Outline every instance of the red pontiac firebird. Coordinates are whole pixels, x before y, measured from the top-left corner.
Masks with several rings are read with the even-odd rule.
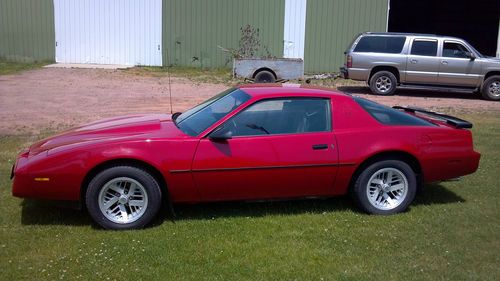
[[[182,113],[128,116],[113,118],[88,124],[38,142],[20,153],[12,170],[13,196],[83,201],[95,222],[108,229],[130,229],[146,226],[157,214],[164,199],[167,203],[233,200],[245,200],[308,197],[326,197],[350,193],[363,211],[373,214],[392,214],[404,211],[414,199],[417,189],[425,183],[455,178],[475,172],[481,155],[474,151],[470,123],[461,119],[416,108],[387,107],[368,100],[325,89],[286,86],[246,85],[230,89]]]

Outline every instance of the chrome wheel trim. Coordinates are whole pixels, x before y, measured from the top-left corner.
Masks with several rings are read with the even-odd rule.
[[[134,179],[127,177],[118,177],[109,181],[102,187],[98,197],[98,202],[101,213],[109,220],[115,223],[124,224],[132,223],[142,217],[147,209],[148,205],[148,199],[146,191],[143,185]]]
[[[378,77],[375,82],[375,85],[378,91],[382,92],[380,93],[385,93],[391,90],[393,85],[391,79],[387,76],[383,75],[383,76]]]
[[[490,95],[496,97],[500,97],[500,81],[495,81],[491,83],[488,88],[488,91]]]
[[[408,181],[405,175],[400,170],[393,168],[384,168],[375,172],[370,178],[367,184],[366,193],[368,200],[372,206],[380,210],[391,210],[399,206],[406,198],[408,191]]]

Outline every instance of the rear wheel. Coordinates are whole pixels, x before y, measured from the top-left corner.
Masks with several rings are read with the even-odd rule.
[[[255,75],[254,80],[255,82],[260,83],[274,83],[276,80],[276,78],[272,72],[265,70],[261,70]]]
[[[397,160],[385,160],[371,164],[361,172],[355,182],[353,189],[354,198],[361,209],[370,214],[387,215],[398,213],[406,210],[415,197],[417,186],[416,175],[410,166],[404,162]]]
[[[499,75],[495,75],[488,78],[484,81],[481,92],[484,99],[496,101],[500,100],[500,77]]]
[[[150,223],[157,214],[161,205],[161,192],[158,182],[147,172],[139,168],[128,166],[116,166],[105,170],[95,176],[89,184],[86,194],[86,205],[89,213],[96,223],[107,229],[132,229],[141,228]]]
[[[395,75],[391,72],[387,71],[379,71],[374,74],[371,78],[369,82],[369,85],[372,92],[377,95],[393,95],[396,89],[397,84],[397,80]]]

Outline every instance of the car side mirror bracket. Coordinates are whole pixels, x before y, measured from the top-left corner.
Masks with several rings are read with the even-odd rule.
[[[208,138],[212,141],[218,142],[222,142],[232,138],[232,133],[230,130],[223,126],[221,126],[217,128],[208,135]]]

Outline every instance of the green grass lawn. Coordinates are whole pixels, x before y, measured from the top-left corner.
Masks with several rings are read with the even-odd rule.
[[[33,140],[33,136],[0,136],[0,280],[256,280],[500,280],[500,217],[499,198],[500,152],[498,145],[500,138],[500,116],[478,115],[461,116],[474,122],[475,148],[483,154],[479,170],[461,181],[428,185],[407,213],[388,217],[366,215],[357,211],[348,197],[321,200],[263,203],[225,203],[177,206],[178,218],[173,222],[165,215],[157,220],[154,226],[144,230],[118,232],[102,230],[94,226],[86,212],[59,207],[51,203],[22,200],[11,196],[10,168],[17,151]]]
[[[27,70],[36,69],[41,67],[50,63],[51,62],[35,62],[29,63],[13,62],[0,58],[0,75],[14,74]]]

